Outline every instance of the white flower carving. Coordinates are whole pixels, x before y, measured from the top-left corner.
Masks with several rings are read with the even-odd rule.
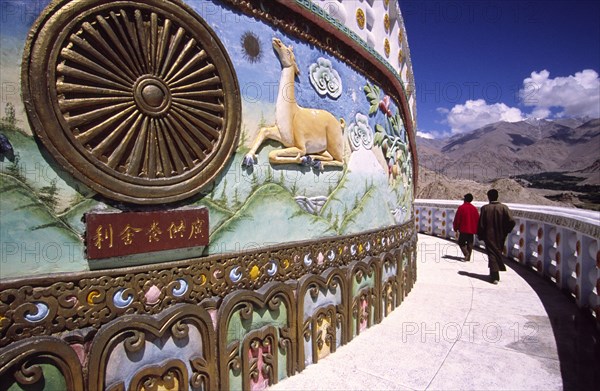
[[[331,61],[325,58],[319,57],[316,63],[311,64],[309,68],[309,77],[311,84],[322,97],[327,95],[334,99],[338,98],[342,92],[342,81],[337,71],[333,69]]]

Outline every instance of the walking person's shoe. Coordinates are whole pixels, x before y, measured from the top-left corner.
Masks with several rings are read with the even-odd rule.
[[[500,279],[498,271],[492,272],[494,271],[490,271],[490,281],[491,283],[496,285],[498,284]]]
[[[464,260],[465,262],[469,262],[469,254],[467,249],[466,246],[462,245],[460,246],[459,246],[464,258]]]

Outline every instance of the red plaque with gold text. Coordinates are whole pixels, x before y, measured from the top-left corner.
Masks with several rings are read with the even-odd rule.
[[[87,213],[85,216],[87,259],[97,259],[192,247],[204,246],[208,245],[209,225],[208,209],[203,208],[163,211],[139,212],[105,213]]]

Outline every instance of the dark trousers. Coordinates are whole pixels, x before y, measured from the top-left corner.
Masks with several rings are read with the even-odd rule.
[[[501,248],[494,243],[490,241],[485,241],[485,245],[488,258],[488,266],[491,273],[496,273],[499,271],[507,271],[504,263],[503,256]]]
[[[470,261],[471,256],[473,248],[474,238],[474,234],[462,233],[461,231],[459,234],[458,240],[458,244],[465,258],[465,261]]]

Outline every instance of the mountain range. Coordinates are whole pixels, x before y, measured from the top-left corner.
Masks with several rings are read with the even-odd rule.
[[[554,120],[529,120],[518,122],[496,122],[469,132],[442,139],[428,139],[417,136],[417,150],[422,174],[419,178],[420,184],[416,196],[423,198],[445,198],[437,194],[431,189],[443,183],[441,187],[464,186],[463,181],[470,181],[487,186],[501,179],[510,179],[516,187],[520,185],[542,196],[571,205],[595,209],[600,203],[600,119],[587,119],[570,118]],[[532,195],[530,204],[543,202]],[[522,192],[515,189],[514,194]],[[519,200],[505,202],[524,202]],[[426,186],[428,191],[422,193]]]

